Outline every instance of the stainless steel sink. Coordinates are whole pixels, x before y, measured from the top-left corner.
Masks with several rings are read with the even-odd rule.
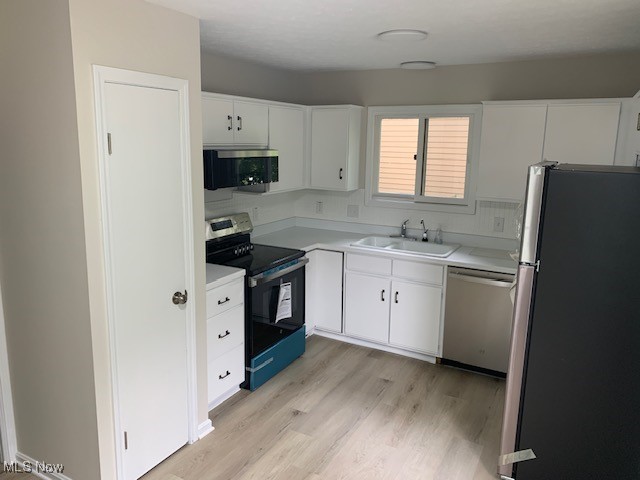
[[[411,241],[400,238],[382,237],[373,236],[367,237],[351,244],[352,246],[380,250],[392,251],[416,254],[433,257],[446,258],[460,246],[458,245],[437,244],[428,242]]]

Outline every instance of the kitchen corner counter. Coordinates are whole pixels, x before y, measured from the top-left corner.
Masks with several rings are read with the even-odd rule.
[[[512,274],[517,272],[517,262],[510,257],[508,251],[468,246],[461,246],[448,257],[442,258],[399,252],[387,252],[379,250],[350,246],[353,242],[372,235],[301,227],[291,227],[276,232],[252,238],[255,243],[310,251],[316,249],[323,249],[362,254],[388,256],[395,258],[415,259],[432,263]]]
[[[206,290],[210,290],[229,282],[238,278],[243,278],[245,275],[245,270],[243,269],[206,263]]]

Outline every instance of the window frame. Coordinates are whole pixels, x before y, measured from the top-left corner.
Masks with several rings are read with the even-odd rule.
[[[436,106],[402,106],[368,107],[366,163],[365,194],[365,204],[369,206],[377,206],[474,214],[476,202],[475,196],[480,142],[482,105],[440,105]],[[425,196],[421,195],[424,176],[425,159],[424,136],[426,119],[431,117],[469,117],[468,157],[465,178],[465,195],[462,199]],[[403,194],[379,193],[379,155],[381,120],[387,118],[418,118],[420,122],[416,170],[415,192],[413,196]]]

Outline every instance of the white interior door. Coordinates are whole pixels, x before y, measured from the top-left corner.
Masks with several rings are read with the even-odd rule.
[[[182,163],[182,133],[180,96],[178,91],[121,84],[107,83],[104,87],[105,126],[110,138],[110,152],[105,155],[105,192],[108,216],[107,257],[114,342],[117,410],[119,414],[122,467],[125,479],[136,479],[188,442],[189,426],[187,351],[187,305],[175,305],[172,301],[173,292],[183,292],[187,283],[185,247],[185,203]]]

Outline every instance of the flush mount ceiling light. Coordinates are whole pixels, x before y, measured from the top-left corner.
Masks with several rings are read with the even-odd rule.
[[[395,29],[393,30],[385,31],[377,34],[376,38],[383,41],[396,42],[409,42],[425,40],[428,35],[426,31],[411,29]]]
[[[421,70],[432,69],[436,67],[436,63],[429,61],[407,61],[409,62],[404,62],[399,65],[403,69]]]

